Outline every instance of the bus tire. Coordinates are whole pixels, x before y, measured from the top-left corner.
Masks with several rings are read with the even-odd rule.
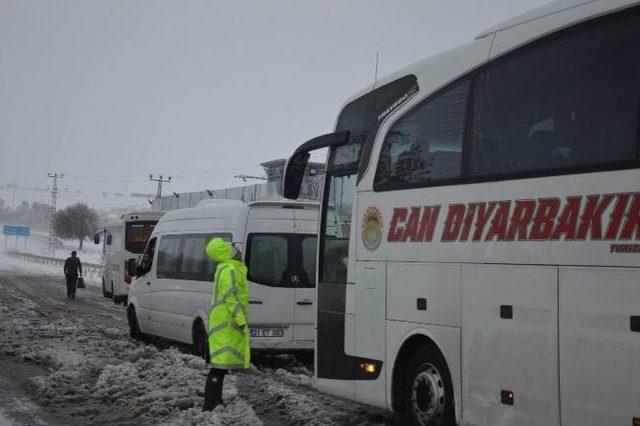
[[[208,364],[210,360],[209,355],[208,340],[208,336],[205,328],[201,320],[199,319],[194,323],[193,330],[193,354],[202,357]]]
[[[144,334],[140,330],[134,305],[129,307],[127,310],[127,315],[130,333],[130,337],[137,340],[142,340]]]
[[[413,425],[428,426],[455,426],[455,416],[452,384],[448,367],[441,353],[435,346],[427,345],[420,345],[410,357],[405,372],[403,383],[403,410]]]

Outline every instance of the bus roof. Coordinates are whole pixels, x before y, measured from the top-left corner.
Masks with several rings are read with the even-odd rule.
[[[350,96],[340,107],[338,114],[340,114],[346,105],[377,88],[407,75],[413,74],[417,76],[422,97],[433,91],[429,89],[437,88],[442,85],[435,82],[424,83],[433,76],[432,72],[434,67],[440,67],[439,63],[443,61],[450,61],[452,57],[460,55],[464,51],[473,50],[476,44],[486,43],[490,35],[520,26],[536,20],[545,20],[544,31],[529,38],[532,40],[577,23],[640,4],[640,0],[557,0],[511,18],[489,28],[481,33],[473,40],[468,43],[434,54],[399,70],[384,76],[374,83]],[[519,40],[514,39],[501,53],[518,48],[521,44]],[[486,61],[491,57],[491,52],[486,50]],[[453,72],[452,79],[456,77]]]
[[[125,220],[159,220],[165,213],[164,211],[150,210],[145,210],[143,211],[134,211],[121,215],[120,219]]]

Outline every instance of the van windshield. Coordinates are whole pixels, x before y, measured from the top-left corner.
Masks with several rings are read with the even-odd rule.
[[[142,221],[140,222],[131,222],[126,224],[125,243],[125,250],[135,254],[141,254],[143,251],[148,241],[157,222],[158,221]]]

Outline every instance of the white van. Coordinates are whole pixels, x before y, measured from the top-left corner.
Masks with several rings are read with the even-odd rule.
[[[250,290],[250,323],[253,349],[276,350],[314,350],[315,291],[315,269],[318,205],[313,203],[285,201],[245,203],[233,200],[204,200],[195,207],[168,212],[158,223],[145,249],[143,264],[137,271],[137,278],[132,286],[128,314],[132,337],[148,334],[194,345],[194,353],[205,356],[208,317],[215,263],[206,257],[204,247],[211,238],[217,236],[238,244],[242,251],[247,265]]]
[[[113,299],[115,303],[121,303],[126,307],[131,278],[128,274],[126,266],[128,260],[132,259],[141,254],[156,224],[165,212],[150,211],[135,211],[122,215],[119,219],[109,222],[101,232],[95,234],[94,239],[95,244],[103,243],[102,262],[102,287],[104,297]]]

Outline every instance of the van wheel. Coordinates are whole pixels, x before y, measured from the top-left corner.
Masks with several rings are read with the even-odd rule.
[[[210,360],[209,355],[208,340],[208,336],[205,328],[202,321],[198,320],[195,324],[193,330],[193,354],[202,357],[208,364]]]
[[[108,298],[110,298],[110,294],[107,292],[106,288],[106,284],[103,278],[102,281],[102,291],[103,297]]]
[[[455,426],[455,417],[453,399],[453,390],[449,371],[443,356],[434,346],[421,345],[411,356],[407,365],[403,383],[403,399],[404,405],[403,409],[414,425],[427,426]]]
[[[135,309],[133,306],[130,306],[127,311],[127,315],[130,333],[130,337],[137,340],[142,340],[144,334],[140,330]]]

